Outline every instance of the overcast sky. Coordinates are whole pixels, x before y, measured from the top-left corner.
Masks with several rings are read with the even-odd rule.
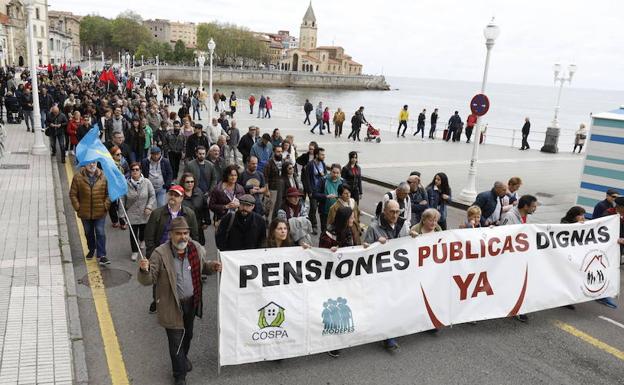
[[[481,81],[486,49],[482,31],[493,15],[502,31],[492,52],[489,78],[490,82],[548,85],[552,84],[552,65],[556,62],[577,64],[578,69],[573,82],[575,87],[624,90],[624,56],[622,48],[624,0],[528,0],[522,1],[480,0],[419,0],[415,1],[327,0],[313,0],[313,7],[318,21],[318,45],[340,44],[357,61],[363,64],[365,73],[410,77]],[[217,21],[235,23],[256,31],[270,32],[285,29],[298,37],[300,24],[309,0],[196,0],[170,1],[116,0],[96,1],[49,0],[50,9],[70,11],[84,15],[94,13],[111,18],[129,7],[144,17],[199,22]]]

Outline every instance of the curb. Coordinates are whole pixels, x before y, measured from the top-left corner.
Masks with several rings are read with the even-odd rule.
[[[65,283],[67,302],[67,310],[69,318],[69,330],[72,347],[72,354],[74,370],[74,384],[88,384],[89,380],[83,337],[76,292],[76,283],[70,247],[67,223],[64,209],[61,182],[58,164],[55,158],[51,158],[53,179],[55,195],[55,202],[58,225],[59,242],[61,250]]]

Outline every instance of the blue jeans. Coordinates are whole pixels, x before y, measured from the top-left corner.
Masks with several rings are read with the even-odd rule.
[[[105,217],[103,218],[90,220],[86,219],[82,219],[82,223],[87,241],[88,249],[91,250],[97,250],[97,257],[101,257],[106,256],[106,248],[105,225]]]
[[[166,191],[164,187],[161,188],[156,190],[155,193],[156,197],[157,207],[161,207],[165,205],[166,203]]]
[[[26,124],[27,130],[28,131],[32,130],[31,129],[31,127],[34,133],[34,122],[33,111],[29,111],[23,110],[24,119]]]

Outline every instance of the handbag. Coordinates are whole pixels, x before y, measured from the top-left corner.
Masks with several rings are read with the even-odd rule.
[[[46,128],[44,132],[45,135],[49,137],[53,135],[54,134],[53,129],[51,126],[50,126],[46,127]]]

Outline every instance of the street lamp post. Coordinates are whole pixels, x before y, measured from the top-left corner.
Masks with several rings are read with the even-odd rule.
[[[144,55],[141,55],[141,66],[144,66]]]
[[[467,186],[460,192],[460,198],[465,201],[472,203],[476,197],[477,193],[476,188],[477,166],[481,125],[482,116],[478,116],[475,126],[473,142],[473,147],[468,176]],[[494,18],[484,29],[484,36],[486,40],[486,57],[484,71],[481,88],[481,94],[485,94],[489,67],[490,54],[496,40],[500,33],[500,29],[494,22]]]
[[[571,64],[568,66],[567,73],[562,70],[562,66],[557,62],[553,67],[555,85],[559,81],[559,87],[553,120],[551,124],[547,129],[545,140],[543,145],[540,151],[543,152],[554,153],[558,153],[558,141],[560,133],[560,128],[558,119],[558,115],[560,110],[560,102],[563,86],[565,82],[571,83],[573,76],[577,69],[577,65]]]
[[[130,57],[129,53],[126,53],[126,68],[129,75],[130,71],[130,67],[131,69],[130,62]]]
[[[201,54],[197,60],[199,67],[200,72],[199,83],[199,88],[201,91],[203,84],[203,67],[205,63],[205,58],[203,54]]]
[[[88,49],[87,54],[88,52],[88,64],[89,72],[90,74],[92,70],[91,65],[91,56],[92,52],[91,49]]]
[[[155,58],[156,62],[156,83],[159,84],[159,57],[157,54]]]
[[[103,70],[105,66],[105,58],[103,50],[101,53],[102,67]]]
[[[121,58],[122,54],[120,50],[118,53],[118,60],[119,66],[121,69]]]
[[[210,114],[209,119],[210,117],[210,124],[212,124],[213,114],[214,109],[213,104],[214,100],[213,99],[213,54],[216,47],[214,40],[211,37],[209,43],[208,41],[209,59],[209,93],[208,98],[210,102],[210,109],[209,107]]]
[[[31,153],[34,155],[44,155],[47,153],[47,149],[43,142],[43,137],[42,133],[38,86],[37,69],[35,57],[35,42],[33,34],[34,0],[25,0],[24,4],[27,10],[29,50],[30,69],[33,103],[33,127],[35,138],[34,142],[31,148]]]

